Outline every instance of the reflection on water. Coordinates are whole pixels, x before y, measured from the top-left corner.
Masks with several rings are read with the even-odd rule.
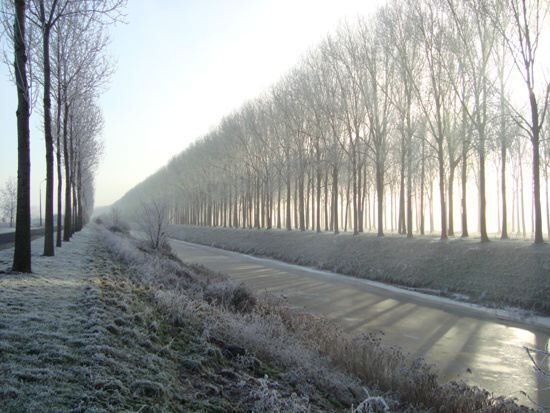
[[[517,398],[521,403],[533,406],[550,406],[550,380],[536,373],[523,347],[542,349],[548,347],[549,335],[545,332],[511,326],[492,320],[473,317],[471,312],[459,310],[450,312],[394,292],[374,289],[356,279],[338,275],[328,276],[269,261],[263,261],[207,248],[176,243],[173,247],[182,258],[204,265],[216,271],[222,271],[235,279],[243,281],[257,291],[282,292],[288,299],[289,303],[340,321],[348,332],[384,331],[383,339],[386,343],[400,346],[412,357],[422,357],[433,366],[443,380],[460,380],[484,388],[498,395]],[[535,360],[546,370],[550,369],[549,360],[539,353]]]

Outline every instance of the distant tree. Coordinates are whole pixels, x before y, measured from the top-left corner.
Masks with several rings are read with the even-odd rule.
[[[142,229],[145,233],[151,248],[157,250],[165,248],[167,244],[167,239],[166,228],[169,222],[169,211],[168,204],[163,200],[152,200],[142,204],[142,208],[143,212],[142,216],[141,225]]]
[[[550,82],[546,78],[541,82],[537,76],[538,72],[537,54],[543,34],[544,24],[550,10],[550,3],[544,0],[506,0],[503,8],[500,2],[486,0],[484,3],[493,24],[498,30],[508,48],[517,71],[521,76],[524,84],[528,105],[528,114],[523,113],[523,108],[519,109],[513,107],[518,124],[529,138],[532,148],[532,166],[534,217],[534,243],[540,243],[544,241],[542,231],[542,216],[540,182],[540,158],[541,137],[550,98]]]
[[[534,55],[549,33],[542,25],[548,0],[390,0],[375,15],[343,24],[296,64],[271,88],[224,118],[221,124],[171,161],[168,175],[161,171],[129,192],[120,202],[122,209],[140,210],[140,199],[166,198],[170,203],[170,218],[174,223],[251,228],[279,228],[324,231],[352,230],[356,235],[366,228],[382,235],[388,224],[402,235],[424,234],[427,216],[430,232],[435,231],[434,214],[440,214],[441,240],[458,233],[454,220],[460,191],[461,236],[468,237],[468,200],[478,195],[480,240],[488,241],[487,200],[498,199],[503,239],[507,237],[507,219],[512,216],[513,231],[530,220],[530,192],[524,182],[524,168],[533,167],[534,187],[549,188],[536,177],[536,170],[548,177],[548,151],[536,158],[536,142],[546,152],[548,143],[543,124],[550,88],[541,82],[545,67],[534,66]],[[523,76],[530,89],[528,102],[512,90],[514,77]],[[486,162],[493,163],[500,169],[496,186],[486,184]],[[521,136],[529,136],[534,150],[532,163],[526,156],[530,148]],[[512,201],[512,214],[507,213],[507,198]],[[531,217],[538,222],[536,207]]]
[[[485,169],[489,122],[491,115],[489,105],[494,82],[489,73],[493,54],[496,35],[496,29],[487,15],[483,10],[483,5],[476,1],[459,2],[448,0],[449,5],[454,24],[457,40],[456,55],[465,73],[470,89],[472,104],[470,105],[464,99],[460,82],[453,82],[454,89],[458,98],[461,99],[462,107],[476,133],[476,139],[474,143],[478,155],[479,187],[479,209],[481,242],[485,242],[489,240],[487,232],[486,219],[486,186]]]
[[[5,183],[2,189],[0,189],[0,209],[4,218],[9,222],[9,226],[13,228],[16,213],[17,197],[17,184],[15,178],[9,178]]]

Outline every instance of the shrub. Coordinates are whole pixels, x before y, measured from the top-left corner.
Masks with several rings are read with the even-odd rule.
[[[263,379],[258,379],[259,385],[256,389],[252,390],[249,396],[254,402],[254,407],[253,412],[258,413],[307,413],[311,411],[308,397],[306,396],[299,397],[296,393],[292,393],[289,398],[282,398],[279,392],[274,388],[277,383],[271,383],[271,387],[267,374]]]
[[[130,231],[130,226],[127,222],[122,219],[119,211],[117,208],[113,207],[111,210],[110,224],[109,222],[108,228],[111,232],[124,234],[128,235]]]
[[[245,287],[243,283],[237,283],[230,281],[220,281],[222,282],[211,283],[207,286],[204,292],[204,298],[208,303],[218,305],[231,311],[243,313],[248,313],[252,311],[256,305],[256,297]]]
[[[169,220],[169,209],[167,203],[161,200],[152,200],[142,204],[143,214],[142,212],[141,228],[145,233],[151,247],[155,250],[166,250],[169,248],[167,240],[166,228]]]

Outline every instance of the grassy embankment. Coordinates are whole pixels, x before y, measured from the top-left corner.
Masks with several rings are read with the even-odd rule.
[[[435,375],[420,361],[410,362],[397,349],[384,346],[373,336],[351,337],[327,320],[292,310],[271,297],[256,297],[243,287],[207,270],[180,262],[168,252],[152,251],[146,244],[125,234],[113,233],[100,225],[86,229],[58,251],[57,257],[35,257],[35,274],[0,274],[0,400],[3,411],[205,411],[250,411],[265,412],[348,411],[364,402],[359,412],[384,411],[386,403],[394,411],[433,411],[462,412],[469,411],[512,412],[525,411],[509,400],[494,397],[484,391],[457,383],[439,384]],[[8,266],[10,251],[1,251],[0,265]]]
[[[443,242],[436,239],[427,237],[411,239],[395,236],[377,237],[371,234],[352,235],[348,233],[339,234],[273,230],[252,230],[182,226],[171,226],[169,234],[175,238],[253,255],[270,257],[288,262],[415,289],[425,292],[495,307],[515,307],[545,315],[550,314],[550,244],[534,245],[528,241],[497,241],[482,244],[475,240],[455,239]]]

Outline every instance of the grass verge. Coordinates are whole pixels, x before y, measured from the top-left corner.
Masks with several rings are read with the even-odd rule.
[[[169,235],[174,238],[258,256],[266,256],[287,262],[396,285],[424,292],[495,307],[514,307],[544,315],[550,315],[550,244],[536,245],[526,241],[498,241],[486,243],[462,239],[442,241],[427,237],[411,239],[395,236],[379,237],[369,234],[354,235],[272,230],[252,230],[182,226],[173,225],[169,229]]]

